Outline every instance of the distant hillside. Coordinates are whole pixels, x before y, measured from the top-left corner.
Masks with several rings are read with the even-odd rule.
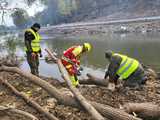
[[[91,20],[91,19],[106,20],[119,19],[134,18],[138,17],[155,16],[159,16],[160,14],[160,0],[80,0],[79,9],[75,12],[77,13],[72,16],[72,21]]]
[[[34,21],[38,21],[42,24],[45,25],[49,24],[52,25],[62,23],[67,23],[81,21],[89,21],[93,20],[100,21],[115,20],[120,19],[135,18],[140,17],[159,16],[160,14],[160,0],[46,0],[49,1],[45,3],[47,7],[43,12],[39,13],[34,17]]]

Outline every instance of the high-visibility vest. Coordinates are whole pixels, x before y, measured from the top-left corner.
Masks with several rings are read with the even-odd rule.
[[[30,32],[34,35],[35,39],[31,41],[31,45],[33,52],[40,52],[38,51],[42,48],[40,48],[40,43],[41,37],[38,32],[35,32],[35,31],[31,29],[27,29],[26,31]],[[25,46],[25,51],[28,51],[26,47]]]
[[[76,57],[82,53],[83,47],[81,46],[73,46],[71,47],[65,51],[64,50],[64,54],[63,52],[64,56],[68,56],[68,54],[71,55],[69,54],[73,54],[74,57]]]
[[[79,62],[79,56],[81,55],[83,48],[82,46],[73,46],[71,47],[65,51],[63,53],[63,57],[61,58],[67,62],[71,63],[72,65],[72,61],[74,64],[79,64],[80,60]]]
[[[116,73],[118,73],[116,74],[120,76],[119,80],[120,79],[126,79],[134,72],[135,72],[139,65],[139,62],[136,60],[132,58],[128,57],[127,56],[115,53],[116,54],[112,54],[115,55],[120,56],[122,59],[121,63],[119,67],[119,68]]]

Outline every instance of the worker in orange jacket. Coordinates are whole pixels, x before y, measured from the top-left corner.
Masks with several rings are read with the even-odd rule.
[[[79,82],[77,76],[78,76],[82,75],[80,74],[80,70],[82,70],[82,68],[80,66],[80,58],[81,54],[87,52],[91,50],[91,44],[89,43],[83,43],[83,45],[81,45],[73,46],[69,48],[65,51],[64,50],[63,55],[61,59],[62,63],[65,67],[69,74],[70,78],[71,81],[73,86],[77,87],[79,84]]]

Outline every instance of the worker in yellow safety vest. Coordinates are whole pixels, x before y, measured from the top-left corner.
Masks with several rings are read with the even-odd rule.
[[[38,23],[34,23],[31,27],[31,28],[25,30],[24,38],[25,42],[25,50],[27,57],[27,61],[30,67],[31,73],[37,76],[39,76],[39,69],[38,71],[39,63],[39,56],[42,57],[42,54],[40,44],[41,37],[39,33],[38,32],[40,28],[40,24]]]
[[[69,48],[65,51],[64,50],[63,55],[61,59],[62,63],[65,67],[68,73],[69,73],[70,79],[71,81],[73,86],[77,87],[79,84],[79,82],[77,76],[78,76],[82,75],[80,74],[80,70],[82,70],[82,67],[80,67],[80,57],[82,54],[91,50],[91,44],[89,43],[84,43],[81,45],[76,45]]]
[[[105,80],[109,75],[109,81],[114,84],[117,85],[118,78],[119,79],[124,81],[124,82],[123,86],[136,87],[138,87],[146,82],[147,78],[145,74],[144,69],[141,64],[137,60],[121,54],[115,53],[113,51],[109,50],[107,52],[106,50],[105,56],[108,60],[109,58],[110,65],[109,63],[108,69],[105,74]]]

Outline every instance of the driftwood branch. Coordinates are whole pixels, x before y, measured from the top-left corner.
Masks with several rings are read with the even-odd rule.
[[[34,101],[29,99],[25,94],[20,92],[13,86],[8,82],[7,81],[2,79],[1,77],[0,80],[5,86],[6,86],[15,94],[20,97],[23,98],[24,101],[29,104],[33,107],[38,111],[43,114],[50,120],[58,120],[58,118],[57,118],[53,115],[46,111],[38,104]]]
[[[85,79],[79,80],[79,83],[82,84],[94,85],[105,86],[107,87],[109,83],[108,79],[105,79],[99,78],[88,73],[87,75],[88,79]]]
[[[56,62],[58,66],[60,72],[67,84],[69,88],[76,98],[85,109],[88,113],[90,113],[95,120],[105,120],[100,113],[98,113],[96,109],[83,97],[77,88],[73,86],[70,79],[68,74],[63,65],[60,59],[57,59],[57,62]],[[57,58],[55,57],[54,56],[50,51],[46,49],[46,50],[52,59],[53,59]]]
[[[155,105],[151,103],[128,103],[124,105],[122,109],[124,109],[125,112],[129,113],[133,113],[133,112],[135,113],[142,118],[148,118],[146,119],[152,118],[156,119],[154,118],[160,118],[160,107],[157,105]]]
[[[0,111],[6,112],[9,113],[7,112],[11,113],[15,114],[13,113],[19,114],[31,119],[32,120],[38,120],[38,118],[37,118],[33,115],[27,112],[14,108],[10,107],[0,106]]]
[[[62,104],[68,106],[75,107],[81,109],[82,109],[81,105],[80,105],[75,98],[68,95],[63,94],[53,86],[44,80],[43,80],[36,76],[28,72],[24,72],[20,69],[16,67],[12,67],[2,66],[0,67],[0,71],[4,71],[17,73],[31,81],[33,83],[41,87],[45,90],[52,96],[58,100],[59,104]],[[133,116],[121,110],[111,107],[110,106],[98,103],[89,101],[96,109],[99,113],[100,113],[105,117],[111,120],[140,120],[142,119]]]
[[[88,112],[89,113],[90,113],[95,120],[105,120],[100,113],[98,113],[96,109],[82,96],[78,89],[73,86],[68,75],[68,74],[65,69],[62,63],[61,64],[61,60],[58,60],[57,62],[59,69],[60,70],[63,77],[67,84],[69,88],[76,98],[80,103]]]

